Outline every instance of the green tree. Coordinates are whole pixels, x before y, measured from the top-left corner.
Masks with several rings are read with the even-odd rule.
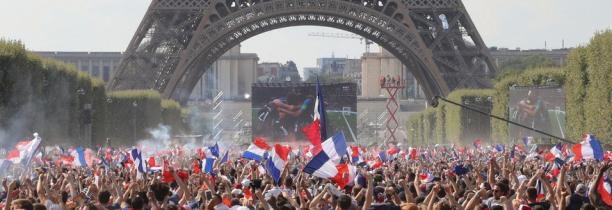
[[[527,69],[542,68],[553,67],[555,66],[552,60],[548,58],[543,55],[531,55],[533,56],[528,56],[516,59],[511,60],[507,62],[502,63],[500,66],[500,72],[495,79],[498,81],[507,76],[512,75],[517,75],[521,73]]]

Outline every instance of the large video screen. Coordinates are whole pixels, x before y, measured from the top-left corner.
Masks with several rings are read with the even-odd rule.
[[[565,97],[564,90],[559,87],[513,87],[510,89],[509,108],[509,112],[510,120],[560,137],[565,137]],[[509,124],[509,133],[512,138],[522,138],[528,136],[547,138],[549,137],[521,127]]]
[[[312,123],[316,96],[316,84],[306,83],[293,84],[289,83],[254,83],[252,87],[252,131],[253,137],[261,137],[273,142],[282,142],[302,144],[309,142],[304,135],[302,131],[303,127]],[[331,137],[337,132],[342,131],[349,142],[354,141],[357,134],[356,126],[357,110],[356,84],[352,83],[337,83],[335,84],[321,84],[326,111],[326,120],[327,136]]]

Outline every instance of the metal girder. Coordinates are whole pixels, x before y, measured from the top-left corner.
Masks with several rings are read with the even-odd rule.
[[[128,88],[137,89],[155,89],[162,93],[163,97],[176,99],[184,103],[198,80],[211,63],[232,47],[249,38],[267,31],[279,28],[302,25],[313,25],[333,27],[358,34],[384,47],[410,68],[428,96],[445,95],[451,90],[460,87],[484,87],[484,82],[473,82],[481,72],[473,62],[484,62],[489,66],[486,72],[495,72],[486,47],[483,43],[460,0],[154,0],[127,49],[126,58],[122,61],[119,71],[108,86],[111,90]],[[437,17],[442,14],[448,15],[447,24]],[[474,44],[464,44],[465,37],[473,40]],[[448,29],[443,29],[444,24],[449,25]]]

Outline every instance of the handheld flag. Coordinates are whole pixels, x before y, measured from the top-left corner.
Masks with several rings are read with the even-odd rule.
[[[220,162],[220,164],[223,164],[229,161],[229,157],[228,154],[229,150],[227,151],[226,151],[223,157]]]
[[[254,160],[259,161],[263,160],[266,155],[267,151],[271,148],[266,142],[263,138],[257,137],[247,149],[243,154],[243,157],[250,160]]]
[[[22,163],[27,165],[30,161],[38,148],[41,142],[41,138],[38,135],[38,133],[34,133],[34,139],[30,141],[22,141],[17,143],[14,150],[9,151],[7,155],[6,159],[9,160],[15,164],[17,164]]]
[[[138,177],[141,177],[145,172],[146,174],[147,170],[143,162],[141,151],[138,149],[135,148],[131,150],[131,157],[134,162],[135,166],[137,169],[138,173]]]
[[[609,206],[612,206],[612,188],[608,179],[607,178],[607,177],[602,176],[599,181],[597,188],[597,192],[599,195],[602,201]]]
[[[82,146],[78,146],[74,151],[72,151],[73,162],[73,166],[77,166],[86,167],[87,165],[85,158],[85,152],[83,147]]]
[[[282,146],[279,144],[275,144],[274,149],[271,154],[266,163],[266,168],[272,177],[276,185],[280,184],[280,180],[282,172],[287,162],[289,157],[289,153],[291,152],[291,148],[287,146]]]
[[[205,159],[204,159],[202,164],[204,169],[204,172],[209,174],[213,172],[213,169],[214,163],[216,159],[214,158],[207,158]]]
[[[332,178],[338,174],[338,170],[335,166],[339,165],[342,158],[346,153],[346,144],[344,136],[342,132],[340,132],[335,135],[322,143],[322,151],[318,154],[313,157],[304,168],[304,172],[320,178]]]
[[[574,160],[590,159],[594,159],[599,161],[603,160],[604,155],[603,154],[603,150],[599,140],[595,138],[595,136],[588,134],[587,133],[584,137],[584,141],[578,144],[574,144],[572,148],[572,150],[574,154],[575,155]]]
[[[313,122],[310,124],[305,126],[302,130],[305,135],[314,147],[312,152],[314,156],[321,151],[321,143],[327,139],[326,126],[326,116],[323,95],[318,79],[317,78],[316,91],[316,98],[314,106],[314,111]]]

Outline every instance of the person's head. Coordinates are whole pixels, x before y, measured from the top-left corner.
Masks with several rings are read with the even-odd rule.
[[[98,200],[101,204],[106,205],[110,202],[111,193],[108,191],[103,191],[98,194]]]
[[[26,199],[17,199],[19,200],[12,201],[11,205],[11,209],[14,210],[22,210],[20,209],[27,210],[33,210],[33,205],[31,201]]]
[[[89,203],[85,206],[85,210],[98,210],[98,209],[93,203]]]
[[[150,189],[154,194],[156,200],[161,202],[162,200],[163,202],[164,198],[170,194],[170,188],[167,184],[158,182],[157,182],[150,185]]]
[[[500,205],[494,205],[490,208],[488,209],[492,210],[504,210],[504,207]]]
[[[529,187],[526,191],[527,192],[527,196],[530,201],[535,201],[537,198],[537,189],[533,187]]]
[[[352,203],[352,200],[350,196],[346,195],[341,195],[338,200],[338,204],[339,208],[343,210],[347,210],[351,207]]]
[[[380,186],[378,186],[374,188],[374,192],[373,193],[375,202],[377,203],[381,203],[385,202],[386,196],[385,192],[385,188]]]
[[[47,210],[46,206],[40,203],[37,203],[33,205],[33,210]]]
[[[595,206],[592,205],[588,203],[584,204],[580,209],[581,210],[596,210]]]
[[[221,203],[222,203],[223,199],[221,195],[219,194],[214,194],[212,198],[212,202],[216,203],[215,204],[215,205]]]
[[[135,210],[139,210],[143,209],[145,202],[142,197],[136,197],[132,199],[131,203],[131,207]]]
[[[586,197],[588,189],[587,186],[581,183],[576,186],[575,193],[581,196]]]
[[[171,204],[166,207],[167,209],[168,210],[179,210],[179,207],[176,205]]]
[[[507,196],[508,194],[509,188],[506,184],[499,182],[501,183],[497,183],[493,188],[493,194],[495,198],[495,199],[499,199],[502,196]]]
[[[412,203],[405,203],[400,206],[401,210],[418,210],[418,206],[416,204]]]
[[[547,210],[541,205],[536,205],[531,209],[536,210]]]
[[[446,199],[442,199],[442,201],[435,204],[434,207],[435,210],[452,210],[451,206],[447,203],[448,202],[444,200]]]
[[[231,201],[231,206],[241,205],[240,199],[236,198],[233,198]]]

